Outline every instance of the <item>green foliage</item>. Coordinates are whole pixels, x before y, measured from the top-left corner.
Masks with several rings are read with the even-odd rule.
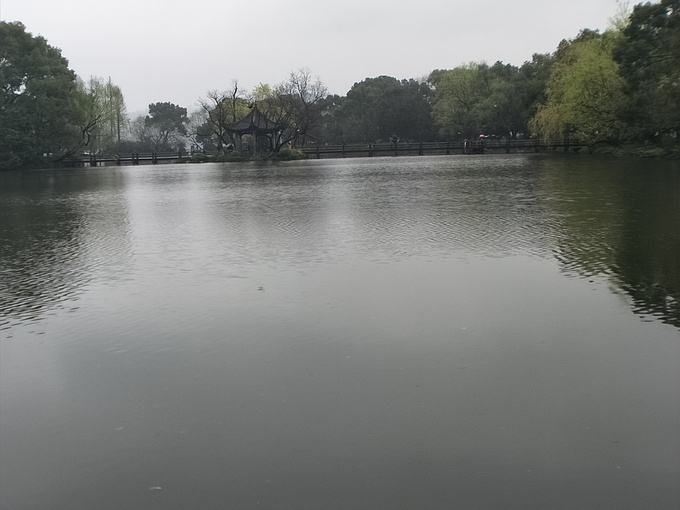
[[[627,19],[620,15],[615,22],[615,29],[602,35],[585,29],[571,42],[563,41],[556,53],[556,62],[546,91],[547,100],[535,117],[533,125],[538,133],[544,136],[562,136],[568,134],[595,142],[608,141],[616,144],[632,142],[626,152],[648,156],[676,154],[678,145],[677,138],[680,128],[680,0],[662,0],[657,3],[638,4]],[[635,148],[634,142],[653,140],[656,146]]]
[[[433,137],[430,100],[431,90],[427,84],[412,80],[400,80],[387,76],[380,76],[375,78],[369,78],[352,86],[344,101],[338,102],[339,110],[330,114],[335,114],[339,125],[339,132],[343,140],[349,142],[369,142],[389,141],[393,135],[403,140],[417,141]]]
[[[128,122],[125,103],[121,89],[112,83],[110,78],[106,81],[94,77],[86,84],[78,80],[80,95],[80,110],[84,115],[84,119],[82,131],[85,139],[84,143],[92,152],[116,152],[120,146],[122,133],[126,129]]]
[[[470,138],[480,134],[489,134],[501,136],[514,137],[527,132],[527,124],[542,99],[552,60],[550,56],[537,54],[520,68],[499,62],[491,66],[483,64],[472,63],[449,70],[436,70],[430,76],[430,81],[435,89],[434,106],[434,120],[444,136],[448,138]]]
[[[274,91],[270,85],[265,83],[260,83],[252,90],[251,97],[252,101],[256,103],[265,101],[272,96]]]
[[[167,102],[149,104],[149,114],[145,116],[140,116],[130,122],[129,129],[130,139],[124,140],[118,145],[120,153],[133,152],[175,152],[186,149],[186,141],[189,134],[187,127],[189,121],[186,108]]]
[[[379,76],[355,83],[345,96],[329,95],[322,82],[305,69],[291,73],[287,80],[273,87],[262,83],[248,94],[234,82],[231,90],[210,92],[200,103],[202,109],[188,117],[186,108],[167,102],[151,103],[148,114],[128,123],[122,91],[110,81],[92,77],[87,83],[79,80],[59,51],[40,37],[31,36],[20,23],[0,23],[0,169],[43,165],[68,158],[85,148],[94,152],[164,152],[191,147],[230,158],[229,151],[239,144],[227,127],[247,115],[253,105],[278,127],[258,139],[258,146],[284,160],[302,155],[284,148],[317,144],[364,143],[472,138],[482,134],[513,138],[529,134],[550,138],[569,136],[601,145],[608,143],[642,154],[678,154],[680,127],[680,0],[663,0],[636,5],[631,12],[621,11],[612,22],[612,29],[604,33],[583,29],[574,39],[563,41],[552,55],[537,54],[519,67],[499,62],[492,65],[477,62],[432,72],[427,81]]]
[[[659,134],[680,132],[680,0],[663,0],[658,3],[652,4],[648,3],[637,5],[633,11],[614,52],[615,59],[620,65],[621,75],[625,79],[628,101],[625,116],[635,136],[651,138]]]
[[[279,152],[287,143],[296,146],[305,146],[308,140],[313,139],[318,140],[318,132],[321,122],[321,106],[327,94],[327,89],[320,79],[312,76],[310,71],[306,69],[301,69],[290,74],[288,79],[273,88],[261,83],[255,91],[255,98],[260,98],[254,102],[265,116],[280,127],[279,131],[271,137],[271,148],[273,152]]]
[[[157,102],[149,105],[149,114],[144,120],[144,125],[147,130],[146,135],[156,151],[173,149],[179,142],[179,137],[187,134],[186,124],[188,124],[187,109],[169,102]]]
[[[489,94],[489,85],[487,80],[486,65],[471,63],[442,73],[432,78],[436,91],[434,106],[435,120],[448,137],[471,137],[484,129],[482,116],[480,111],[480,105]]]
[[[546,101],[539,109],[531,125],[539,135],[548,138],[569,136],[587,141],[617,140],[622,136],[623,126],[620,118],[621,108],[625,101],[624,90],[624,82],[619,73],[618,65],[613,58],[613,50],[616,39],[615,34],[609,33],[602,35],[591,32],[583,32],[575,41],[561,43],[546,89]]]
[[[191,163],[203,163],[210,162],[212,158],[208,155],[200,153],[195,154],[190,157],[189,161]]]
[[[315,134],[316,139],[320,142],[327,142],[339,144],[345,141],[345,131],[346,127],[343,114],[346,97],[337,95],[329,95],[320,102],[320,120],[317,132]]]
[[[297,149],[287,147],[282,149],[275,155],[274,159],[281,161],[285,161],[300,160],[307,159],[307,155],[303,152]]]
[[[0,168],[12,168],[41,165],[63,158],[75,152],[83,141],[82,127],[85,116],[81,108],[83,101],[83,92],[78,86],[75,73],[68,68],[68,63],[59,50],[48,45],[43,37],[33,37],[21,23],[0,22]]]
[[[187,162],[192,163],[225,162],[241,162],[250,161],[251,159],[250,155],[236,153],[222,154],[213,155],[197,153],[188,158]]]

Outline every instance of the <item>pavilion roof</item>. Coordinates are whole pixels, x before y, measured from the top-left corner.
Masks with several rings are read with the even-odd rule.
[[[248,114],[242,119],[226,127],[227,132],[228,131],[239,133],[258,132],[272,132],[277,130],[280,126],[275,122],[269,119],[255,106],[253,106]]]

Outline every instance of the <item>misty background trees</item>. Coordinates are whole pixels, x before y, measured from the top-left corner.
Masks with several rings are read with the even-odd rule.
[[[475,62],[433,71],[426,77],[403,79],[387,76],[370,77],[355,83],[345,95],[330,94],[322,81],[306,69],[294,71],[279,84],[261,83],[247,91],[235,81],[223,90],[211,90],[194,105],[177,105],[162,99],[150,105],[147,113],[130,119],[121,89],[112,80],[93,77],[86,81],[77,77],[57,48],[49,46],[44,38],[31,36],[20,23],[0,23],[0,168],[32,166],[61,161],[84,151],[94,153],[157,152],[192,150],[221,153],[235,149],[237,141],[228,128],[255,108],[279,127],[269,140],[269,151],[320,144],[435,141],[472,139],[481,135],[503,138],[565,138],[592,143],[677,144],[680,127],[680,0],[665,0],[637,5],[603,32],[583,30],[572,39],[562,41],[552,54],[537,54],[521,65]]]

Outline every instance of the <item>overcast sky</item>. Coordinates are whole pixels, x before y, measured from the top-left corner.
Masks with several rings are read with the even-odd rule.
[[[574,36],[583,27],[604,29],[617,10],[617,0],[415,0],[347,0],[343,2],[319,0],[107,0],[0,0],[2,20],[22,21],[32,33],[43,35],[49,43],[62,49],[72,68],[82,77],[109,76],[123,89],[130,112],[144,110],[151,101],[171,101],[193,109],[197,99],[209,89],[227,89],[235,77],[248,89],[261,82],[276,83],[285,79],[291,70],[307,67],[327,84],[330,92],[344,94],[356,81],[383,74],[402,78],[426,76],[434,68],[449,68],[465,62],[482,60],[492,63],[499,60],[519,65],[536,52],[552,52],[561,39]]]

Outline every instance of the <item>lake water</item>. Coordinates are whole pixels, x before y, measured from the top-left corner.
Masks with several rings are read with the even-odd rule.
[[[249,164],[150,166],[0,174],[0,509],[310,509],[667,509],[680,507],[680,170],[678,163],[513,155],[312,161],[264,165]]]

